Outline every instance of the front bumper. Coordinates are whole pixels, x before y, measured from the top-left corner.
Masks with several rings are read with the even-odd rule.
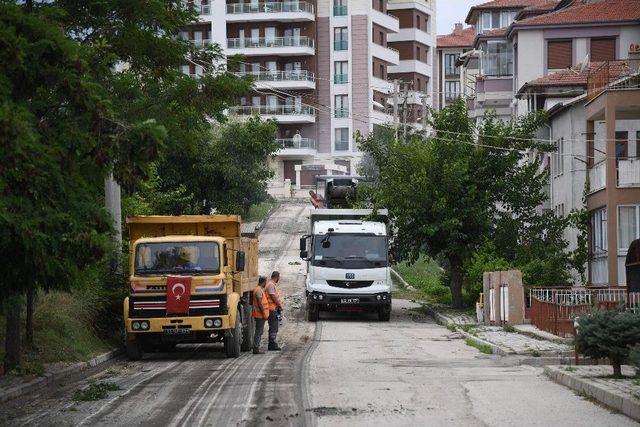
[[[141,317],[131,318],[127,317],[125,320],[126,331],[131,334],[163,333],[168,335],[177,334],[185,334],[193,332],[213,332],[230,329],[230,315],[211,315],[209,316],[164,317],[162,318],[147,318]],[[220,319],[222,322],[220,326],[207,328],[205,325],[205,319]],[[144,330],[133,328],[133,323],[147,321],[150,327]]]
[[[392,302],[391,293],[384,292],[373,294],[362,294],[354,293],[346,294],[342,293],[338,294],[318,292],[311,292],[307,294],[307,305],[314,305],[330,306],[343,307],[366,307],[370,308],[376,306],[390,306]]]

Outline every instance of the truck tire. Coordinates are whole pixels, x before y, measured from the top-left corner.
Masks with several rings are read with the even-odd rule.
[[[239,312],[236,316],[235,326],[225,331],[224,342],[224,349],[227,357],[235,358],[239,357],[241,352],[242,336],[242,323],[240,317],[241,317]]]
[[[378,320],[381,321],[388,321],[390,320],[391,308],[389,307],[380,307],[378,311]]]
[[[255,326],[252,317],[252,306],[248,304],[244,304],[242,312],[243,312],[243,323],[242,338],[241,351],[248,351],[252,349],[255,330]]]
[[[127,356],[130,361],[138,361],[142,359],[143,353],[141,346],[138,340],[134,339],[135,340],[129,340],[127,334],[125,337],[125,347]]]
[[[308,321],[314,322],[318,321],[319,317],[319,308],[316,306],[307,304],[306,312]]]

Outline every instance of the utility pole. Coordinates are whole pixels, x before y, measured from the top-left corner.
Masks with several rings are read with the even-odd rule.
[[[404,83],[403,86],[403,138],[406,143],[407,133],[407,113],[408,107],[409,87],[409,83]]]
[[[427,121],[427,112],[428,110],[427,99],[429,95],[425,93],[421,95],[421,99],[423,108],[422,116],[422,121],[423,131],[426,131]]]
[[[394,121],[395,139],[397,142],[398,138],[398,128],[399,124],[398,105],[399,86],[399,82],[396,78],[393,82],[394,86],[393,101],[393,113]]]
[[[116,252],[120,254],[122,246],[121,199],[121,190],[120,186],[113,178],[112,172],[105,180],[105,207],[111,216],[113,221],[113,225],[115,233],[114,238],[116,245]],[[118,269],[118,259],[114,257],[112,268],[114,271]]]

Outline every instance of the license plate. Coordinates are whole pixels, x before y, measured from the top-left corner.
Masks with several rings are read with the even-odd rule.
[[[360,299],[358,298],[341,298],[340,302],[343,304],[358,304],[360,301]]]
[[[177,329],[168,329],[164,330],[164,333],[169,334],[188,334],[192,331],[189,329],[183,328],[179,328]]]

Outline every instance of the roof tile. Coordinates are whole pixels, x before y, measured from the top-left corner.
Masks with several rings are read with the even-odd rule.
[[[468,47],[472,46],[476,35],[476,31],[474,27],[468,27],[463,29],[461,33],[457,34],[455,32],[445,35],[441,35],[437,36],[437,47],[441,48],[452,47]]]
[[[592,0],[588,3],[584,3],[577,1],[568,7],[545,14],[533,17],[519,21],[514,24],[515,27],[534,25],[558,25],[588,23],[598,23],[631,21],[640,20],[640,0]]]

